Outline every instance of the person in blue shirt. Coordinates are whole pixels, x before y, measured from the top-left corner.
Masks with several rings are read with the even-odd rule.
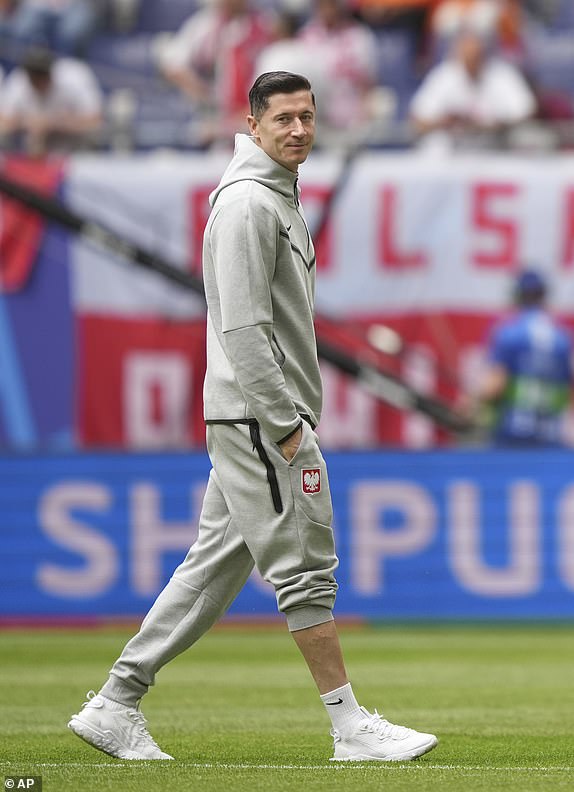
[[[478,394],[479,402],[490,411],[490,428],[493,441],[496,445],[521,447],[536,446],[559,446],[563,444],[563,419],[570,402],[573,375],[571,358],[572,342],[569,333],[551,317],[546,307],[547,286],[541,275],[533,270],[525,270],[516,279],[514,295],[517,311],[496,326],[489,341],[487,370]]]

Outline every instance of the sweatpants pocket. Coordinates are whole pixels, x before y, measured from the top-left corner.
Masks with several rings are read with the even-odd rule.
[[[338,563],[336,556],[332,520],[327,509],[323,515],[318,515],[321,519],[313,519],[303,508],[301,503],[296,501],[295,506],[295,513],[300,540],[304,549],[305,564],[309,573],[316,573],[322,571],[332,574]]]
[[[259,423],[253,422],[249,424],[250,436],[253,444],[253,448],[257,451],[259,457],[266,469],[266,474],[270,489],[273,505],[276,513],[281,514],[283,511],[283,506],[276,471],[274,466],[269,457],[261,439]]]
[[[292,493],[295,504],[311,520],[323,525],[331,526],[333,516],[330,489],[326,465],[312,428],[304,422],[301,443],[294,457],[288,464],[288,469]]]

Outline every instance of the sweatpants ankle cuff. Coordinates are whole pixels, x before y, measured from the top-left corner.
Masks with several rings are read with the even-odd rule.
[[[128,707],[136,708],[142,696],[148,691],[134,688],[128,685],[113,675],[110,675],[109,679],[104,685],[99,692],[104,697]]]
[[[288,629],[292,632],[316,626],[333,620],[332,610],[328,607],[313,605],[288,610],[285,613]]]

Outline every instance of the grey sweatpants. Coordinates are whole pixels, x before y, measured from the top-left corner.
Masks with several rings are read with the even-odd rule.
[[[314,431],[304,420],[301,444],[293,460],[287,464],[278,447],[260,434],[258,425],[214,424],[207,427],[207,441],[212,467],[200,517],[198,538],[146,616],[139,631],[128,643],[111,670],[109,679],[100,692],[112,699],[133,707],[154,683],[158,669],[194,643],[223,615],[245,583],[255,564],[262,576],[274,586],[279,610],[284,612],[291,632],[331,621],[337,585],[334,576],[337,560],[334,547],[331,499],[326,468]]]

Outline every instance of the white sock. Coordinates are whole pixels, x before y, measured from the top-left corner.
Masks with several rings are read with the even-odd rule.
[[[360,722],[365,719],[365,716],[356,700],[350,683],[347,684],[334,690],[320,696],[323,702],[331,720],[334,729],[344,736],[353,731]]]
[[[114,711],[120,711],[131,708],[124,703],[114,700],[100,694],[105,701],[107,706],[109,710]]]

